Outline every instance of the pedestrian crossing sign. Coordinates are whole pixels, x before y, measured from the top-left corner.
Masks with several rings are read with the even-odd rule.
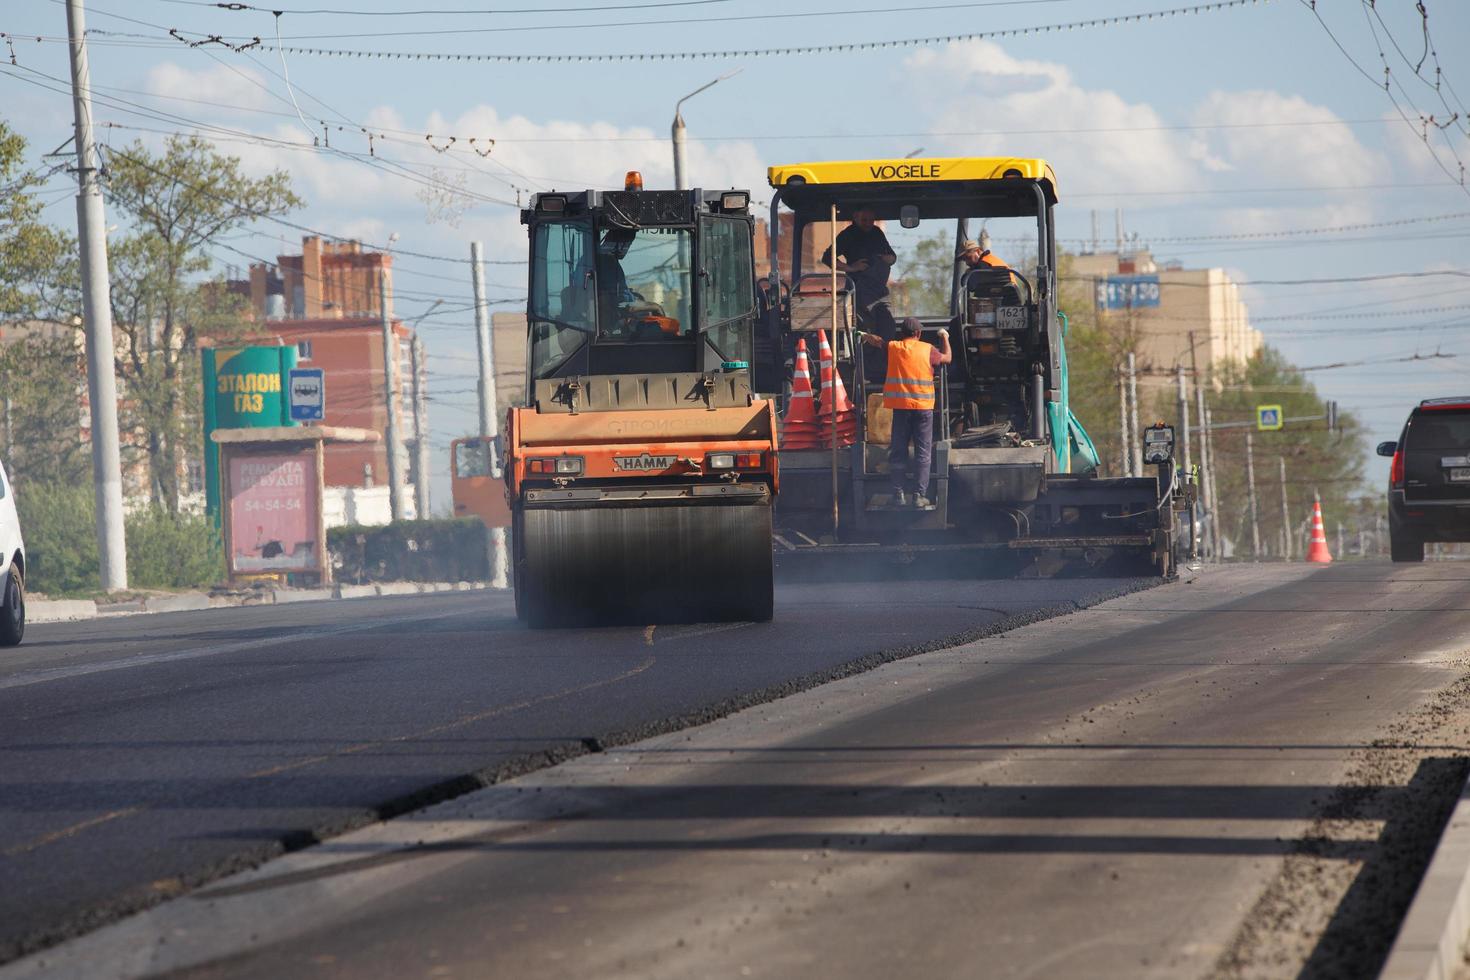
[[[1256,407],[1257,415],[1257,429],[1263,431],[1282,430],[1284,423],[1283,411],[1281,405],[1260,405]]]

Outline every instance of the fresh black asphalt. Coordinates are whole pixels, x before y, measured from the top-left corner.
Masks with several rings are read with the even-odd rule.
[[[779,589],[774,623],[534,632],[516,623],[508,595],[473,592],[239,608],[30,626],[26,644],[0,662],[0,962],[53,943],[316,839],[566,758],[699,722],[891,660],[1066,612],[1151,583],[1143,579],[805,584]]]

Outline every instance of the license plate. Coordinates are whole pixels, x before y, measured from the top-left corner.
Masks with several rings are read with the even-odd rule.
[[[1457,467],[1449,470],[1448,475],[1449,482],[1470,482],[1470,467]]]
[[[1022,307],[1002,307],[998,309],[999,324],[1002,329],[1023,329],[1027,326],[1026,309]]]

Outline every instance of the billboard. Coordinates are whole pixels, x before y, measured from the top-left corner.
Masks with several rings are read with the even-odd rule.
[[[316,455],[311,452],[294,451],[271,453],[229,454],[227,471],[229,566],[230,574],[317,571],[322,563],[318,551]]]
[[[1160,306],[1160,284],[1158,275],[1115,275],[1096,281],[1096,304],[1098,309],[1107,311],[1156,307]]]
[[[297,362],[298,350],[293,344],[234,348],[205,348],[200,351],[203,383],[203,404],[206,492],[207,510],[218,519],[220,511],[219,450],[209,437],[215,429],[287,426],[297,424],[290,418],[286,378]]]

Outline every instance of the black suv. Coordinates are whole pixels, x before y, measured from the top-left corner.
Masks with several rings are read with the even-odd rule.
[[[1470,396],[1423,400],[1411,414],[1398,441],[1378,444],[1378,455],[1392,457],[1388,495],[1391,558],[1396,562],[1422,561],[1425,541],[1456,542],[1470,541]]]

